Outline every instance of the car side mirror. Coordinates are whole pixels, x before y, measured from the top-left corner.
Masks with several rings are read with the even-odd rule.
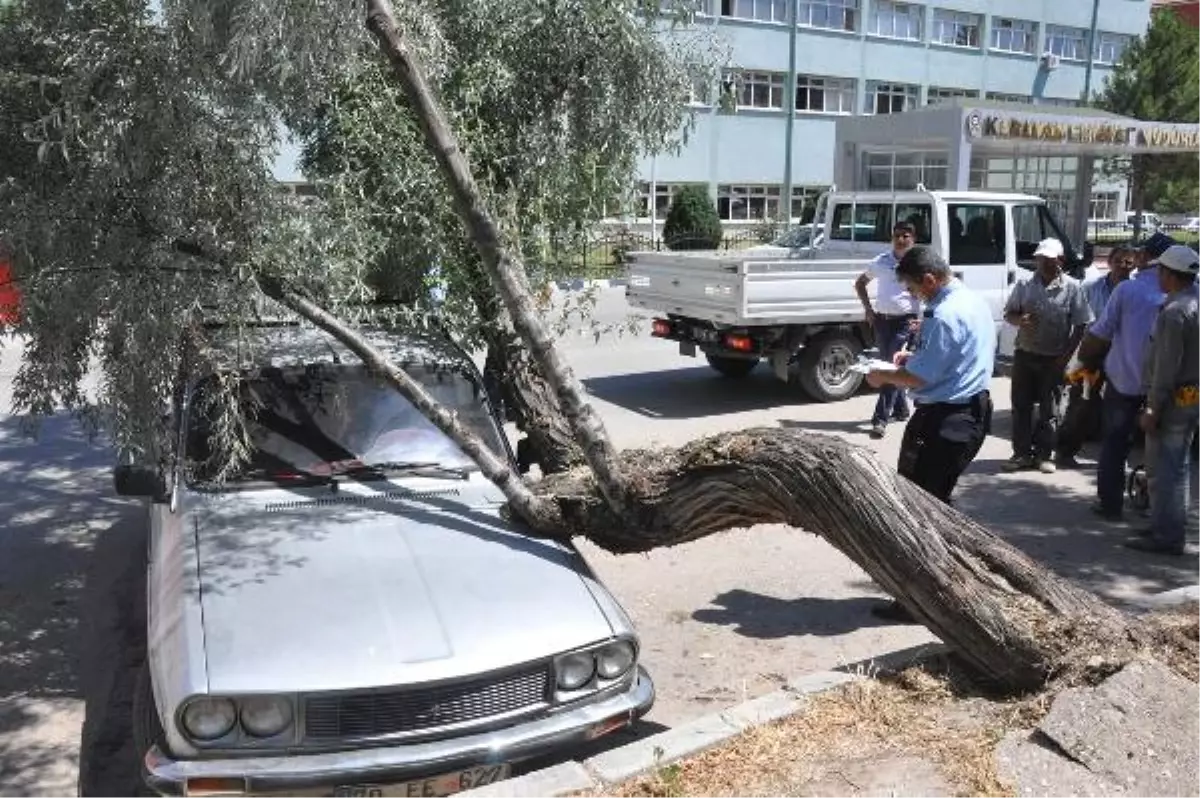
[[[119,496],[146,497],[156,500],[162,500],[167,494],[166,480],[159,469],[140,465],[118,465],[114,471],[114,489]]]

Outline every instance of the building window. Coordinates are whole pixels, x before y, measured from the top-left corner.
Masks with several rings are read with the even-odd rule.
[[[856,91],[856,82],[852,79],[822,77],[807,75],[797,75],[795,109],[800,112],[838,114],[853,114]]]
[[[759,21],[783,23],[787,21],[787,0],[721,0],[721,15],[727,17]]]
[[[990,48],[996,51],[1034,55],[1037,44],[1037,23],[1029,21],[994,17],[991,24]]]
[[[927,99],[927,105],[934,105],[955,99],[963,98],[970,99],[979,99],[979,92],[976,90],[955,88],[935,87],[931,86],[928,90]]]
[[[931,41],[935,43],[963,47],[978,47],[981,19],[978,15],[962,12],[957,12],[940,9],[935,9],[933,17],[933,28]]]
[[[799,0],[797,15],[797,25],[823,29],[849,31],[857,31],[858,0]]]
[[[986,99],[993,101],[1002,102],[1027,104],[1032,100],[1030,95],[1017,94],[1001,92],[986,92]]]
[[[739,86],[737,96],[737,103],[739,108],[782,110],[784,106],[783,100],[785,81],[785,76],[780,73],[758,72],[742,72],[739,77]]]
[[[872,35],[905,40],[918,41],[922,39],[922,21],[921,6],[887,0],[876,0],[872,6],[867,32]]]
[[[1106,33],[1098,33],[1098,35],[1093,56],[1096,63],[1101,64],[1114,65],[1118,63],[1131,40],[1129,36],[1120,34]]]
[[[780,217],[780,185],[718,185],[717,211],[721,220],[734,222],[741,221],[754,221]]]
[[[911,191],[922,185],[928,190],[944,190],[949,187],[948,180],[949,161],[947,153],[940,151],[892,152],[865,153],[862,158],[863,182],[867,190],[902,191]]]
[[[1096,220],[1118,220],[1120,216],[1119,192],[1094,192],[1091,197],[1089,205],[1089,219]]]
[[[650,218],[650,208],[654,208],[654,218],[661,220],[665,219],[671,203],[674,197],[688,183],[655,183],[655,195],[651,199],[649,182],[640,182],[639,187],[638,201],[635,207],[637,218]]]
[[[1046,51],[1066,60],[1084,61],[1087,53],[1087,32],[1083,29],[1054,26],[1047,26],[1046,39]]]
[[[1037,104],[1042,105],[1049,106],[1073,108],[1080,107],[1081,104],[1079,100],[1065,98],[1043,97],[1037,99]]]
[[[872,81],[867,84],[865,114],[876,114],[898,113],[918,107],[919,87],[914,85],[876,82]]]

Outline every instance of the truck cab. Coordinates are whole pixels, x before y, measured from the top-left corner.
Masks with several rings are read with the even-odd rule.
[[[1074,246],[1042,197],[1018,194],[916,190],[911,192],[827,193],[817,204],[823,235],[818,238],[816,221],[805,241],[820,241],[789,252],[777,247],[741,252],[633,253],[626,299],[635,307],[656,312],[652,334],[679,342],[681,354],[694,356],[701,350],[716,371],[730,377],[745,376],[762,360],[768,360],[779,378],[798,382],[810,397],[823,402],[847,398],[858,390],[862,377],[849,369],[872,340],[852,284],[873,258],[891,247],[891,232],[897,221],[914,224],[917,243],[934,246],[960,280],[987,299],[1000,333],[996,362],[1002,367],[1011,359],[1016,331],[1003,322],[1003,306],[1013,285],[1032,276],[1037,242],[1052,237],[1063,241],[1067,273],[1081,280],[1090,271],[1092,246]]]

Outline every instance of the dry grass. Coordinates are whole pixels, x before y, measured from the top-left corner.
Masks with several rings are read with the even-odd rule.
[[[920,795],[944,788],[956,794],[994,796],[1015,794],[998,779],[994,764],[995,746],[1009,729],[1027,726],[1039,709],[1027,703],[995,702],[979,696],[944,660],[883,677],[864,679],[811,698],[802,714],[745,732],[723,746],[678,763],[665,764],[653,773],[598,794],[618,796],[747,795],[782,795],[857,794],[870,789],[854,782],[860,772],[869,772],[882,760],[899,763],[897,791]],[[905,778],[905,763],[921,764],[911,774],[911,780]]]

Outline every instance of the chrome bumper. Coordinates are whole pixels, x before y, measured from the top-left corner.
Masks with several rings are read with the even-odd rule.
[[[188,781],[198,779],[242,779],[246,794],[274,793],[351,784],[386,784],[420,779],[478,765],[518,762],[581,744],[621,727],[611,722],[624,716],[631,723],[651,709],[656,698],[653,683],[646,671],[639,666],[637,679],[626,692],[590,704],[509,727],[457,738],[389,747],[365,748],[321,754],[175,761],[155,745],[143,757],[143,775],[148,785],[160,794],[176,796],[188,795]]]

